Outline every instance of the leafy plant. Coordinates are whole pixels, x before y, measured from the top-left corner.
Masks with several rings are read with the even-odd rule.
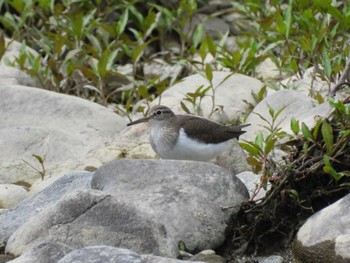
[[[270,155],[274,149],[276,143],[279,139],[289,136],[284,132],[283,132],[279,126],[281,122],[277,122],[277,120],[280,115],[285,108],[285,105],[276,111],[269,105],[267,103],[268,110],[271,120],[269,120],[262,115],[258,113],[252,112],[258,116],[267,124],[262,126],[264,128],[268,131],[268,134],[265,138],[261,130],[258,134],[253,142],[249,141],[238,142],[242,148],[247,151],[248,155],[247,160],[248,164],[252,167],[254,173],[261,173],[261,182],[255,191],[251,198],[251,200],[255,197],[260,190],[262,188],[266,189],[268,182],[272,180],[272,178],[275,173],[275,169],[277,164]]]

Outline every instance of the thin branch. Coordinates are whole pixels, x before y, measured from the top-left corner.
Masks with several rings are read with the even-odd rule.
[[[335,85],[331,91],[330,95],[333,97],[335,96],[336,92],[343,88],[344,86],[345,85],[350,86],[350,54],[349,56],[346,63],[345,68],[337,84]]]

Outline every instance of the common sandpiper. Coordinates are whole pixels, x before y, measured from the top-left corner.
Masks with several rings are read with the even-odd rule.
[[[241,134],[246,133],[241,129],[251,124],[245,124],[237,126],[225,126],[211,120],[192,115],[176,115],[169,107],[158,105],[151,108],[147,117],[142,118],[127,124],[129,126],[144,122],[150,122],[150,139],[151,145],[156,154],[163,159],[193,160],[200,161],[207,161],[212,159],[226,151],[232,139],[238,139]]]

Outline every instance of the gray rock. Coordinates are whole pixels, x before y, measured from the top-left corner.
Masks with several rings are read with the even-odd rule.
[[[112,194],[122,201],[135,204],[142,213],[150,214],[164,225],[166,233],[173,237],[176,243],[183,241],[189,250],[215,248],[222,244],[225,238],[226,221],[232,213],[236,211],[240,203],[247,200],[248,194],[243,184],[227,170],[209,163],[188,161],[166,160],[117,160],[104,165],[96,171],[91,183],[92,188]],[[235,207],[230,209],[224,209],[228,207]]]
[[[228,169],[231,173],[236,174],[240,173],[244,171],[250,170],[251,168],[246,161],[247,155],[244,151],[239,145],[236,139],[232,140],[231,139],[230,145],[226,151],[209,162],[211,162],[221,167]]]
[[[147,253],[164,256],[175,257],[179,254],[176,246],[169,237],[163,226],[145,214],[141,214],[132,204],[120,201],[110,195],[94,190],[80,190],[72,191],[57,202],[30,219],[17,229],[8,241],[6,248],[6,252],[14,255],[20,255],[36,246],[46,242],[59,242],[68,246],[73,249],[81,248],[87,246],[103,245],[128,248],[140,253]]]
[[[46,243],[42,243],[26,252],[24,254],[17,258],[11,261],[11,263],[41,263],[56,262],[66,255],[72,251],[72,249],[65,245],[61,243],[48,242]]]
[[[350,262],[350,211],[350,193],[343,198],[318,212],[309,218],[303,226],[298,231],[294,245],[293,252],[296,259],[303,263],[316,262],[324,263],[328,262],[337,263],[341,263]]]
[[[203,262],[201,261],[196,261],[180,260],[168,258],[151,255],[141,255],[142,261],[143,259],[142,263],[194,263]]]
[[[55,202],[64,195],[74,189],[85,189],[90,188],[90,182],[93,174],[88,172],[77,172],[68,174],[58,179],[58,180],[41,192],[25,199],[16,207],[10,209],[5,212],[0,214],[0,243],[7,242],[9,238],[13,233],[19,227],[29,219],[37,214],[48,206]]]
[[[6,99],[0,100],[0,116],[1,120],[0,129],[0,148],[7,151],[0,151],[0,174],[4,177],[0,179],[5,183],[13,183],[20,182],[30,185],[41,178],[38,172],[28,166],[23,159],[39,169],[41,168],[37,160],[33,158],[32,154],[43,156],[47,176],[55,177],[75,169],[82,164],[88,165],[83,158],[92,150],[104,146],[123,128],[126,123],[124,119],[100,105],[75,97],[40,89],[21,86],[9,86],[1,85],[0,90],[1,96]]]
[[[141,256],[134,252],[130,250],[126,249],[107,246],[91,246],[75,250],[62,258],[57,263],[73,263],[71,262],[78,263],[113,263],[117,262],[122,263],[143,263]]]
[[[201,251],[201,252],[195,255],[190,258],[191,261],[199,261],[209,263],[225,263],[226,261],[227,260],[220,256],[215,254],[215,251],[209,250],[204,250],[206,251]]]
[[[111,247],[105,246],[93,246],[89,247],[85,247],[74,251],[62,258],[58,263],[111,263],[172,263],[193,263],[193,261],[187,261],[168,258],[161,257],[152,255],[140,255],[130,250],[122,248]]]

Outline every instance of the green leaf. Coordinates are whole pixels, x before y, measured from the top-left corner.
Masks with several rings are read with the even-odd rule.
[[[106,68],[108,71],[111,70],[115,59],[116,59],[117,55],[118,55],[119,49],[117,49],[111,52],[109,52],[109,57],[108,55],[107,61]]]
[[[259,148],[262,149],[263,149],[263,138],[264,140],[263,136],[262,131],[259,131],[258,134],[255,139],[255,144],[258,145]]]
[[[39,161],[40,164],[41,162],[41,165],[44,161],[44,160],[41,156],[34,154],[32,154],[33,157]]]
[[[290,197],[297,200],[298,199],[299,195],[297,191],[298,190],[292,189],[290,189],[289,194],[290,192]]]
[[[264,98],[266,93],[267,86],[265,84],[259,91],[257,95],[257,102],[261,102]]]
[[[120,36],[125,30],[129,17],[129,13],[128,9],[125,9],[125,10],[122,15],[121,15],[119,20],[116,26],[117,35]]]
[[[294,117],[292,117],[291,122],[291,128],[292,132],[296,135],[298,135],[298,134],[300,130],[299,120],[298,120]]]
[[[147,43],[142,43],[144,44],[139,45],[133,50],[132,55],[132,59],[134,63],[137,63],[143,54],[144,50],[147,45]]]
[[[287,28],[285,24],[282,16],[280,15],[282,14],[276,13],[276,31],[282,35],[285,36],[286,34]]]
[[[207,34],[206,38],[208,49],[211,55],[214,57],[216,56],[217,46],[214,42],[212,38],[208,35]]]
[[[318,132],[320,127],[321,127],[322,121],[322,119],[319,119],[316,123],[315,128],[314,126],[313,132],[312,134],[314,139],[316,140],[318,136]]]
[[[194,32],[192,38],[192,42],[194,47],[197,48],[200,42],[202,41],[203,35],[204,30],[203,25],[202,23],[199,23]]]
[[[322,127],[321,130],[323,138],[327,151],[327,155],[331,156],[333,151],[333,130],[331,126],[327,121],[325,118],[322,123]]]
[[[268,138],[266,140],[265,147],[264,151],[265,155],[269,154],[274,148],[276,141],[277,143],[278,138],[274,137],[276,138],[271,138],[271,140],[269,135]]]
[[[287,5],[287,9],[286,9],[284,22],[286,26],[286,31],[285,36],[288,40],[289,37],[292,19],[292,12],[293,4],[293,0],[289,0],[289,4]]]
[[[255,144],[248,142],[239,142],[239,145],[246,151],[251,155],[254,156],[258,156],[260,151],[259,146]]]
[[[146,31],[144,34],[144,39],[145,39],[149,36],[150,36],[154,29],[154,27],[155,29],[160,18],[161,14],[160,12],[155,13],[153,10],[150,10],[148,13],[147,17],[144,20],[143,26],[146,27],[147,30]]]
[[[275,111],[274,110],[270,105],[266,103],[267,107],[268,107],[268,111],[271,117],[274,118]]]
[[[180,242],[179,240],[178,247],[181,252],[182,251],[186,251],[187,249],[185,243],[181,240]]]
[[[211,67],[209,64],[206,64],[205,70],[206,76],[207,79],[211,82],[213,78],[213,75]]]
[[[6,51],[6,46],[5,39],[4,35],[2,31],[0,31],[0,61],[1,59],[2,58]]]
[[[324,172],[330,174],[337,182],[343,175],[341,173],[337,173],[334,168],[333,168],[331,164],[328,156],[326,155],[325,154],[323,158],[325,165],[323,168],[323,170]]]
[[[274,115],[273,117],[273,121],[275,121],[277,118],[282,112],[286,107],[285,105],[283,106],[279,109],[278,110]]]
[[[184,102],[181,101],[180,103],[181,107],[186,113],[190,114],[190,111],[187,107]]]
[[[302,125],[302,133],[305,138],[306,139],[311,142],[314,142],[313,138],[311,134],[310,130],[307,125],[303,122]]]
[[[322,53],[322,65],[324,69],[324,73],[326,77],[330,80],[332,73],[332,68],[328,52],[330,52],[326,49],[324,49]]]
[[[83,30],[83,15],[84,14],[80,13],[72,17],[71,18],[70,23],[71,21],[71,27],[73,31],[74,37],[75,35],[76,40],[80,40],[82,38]]]

